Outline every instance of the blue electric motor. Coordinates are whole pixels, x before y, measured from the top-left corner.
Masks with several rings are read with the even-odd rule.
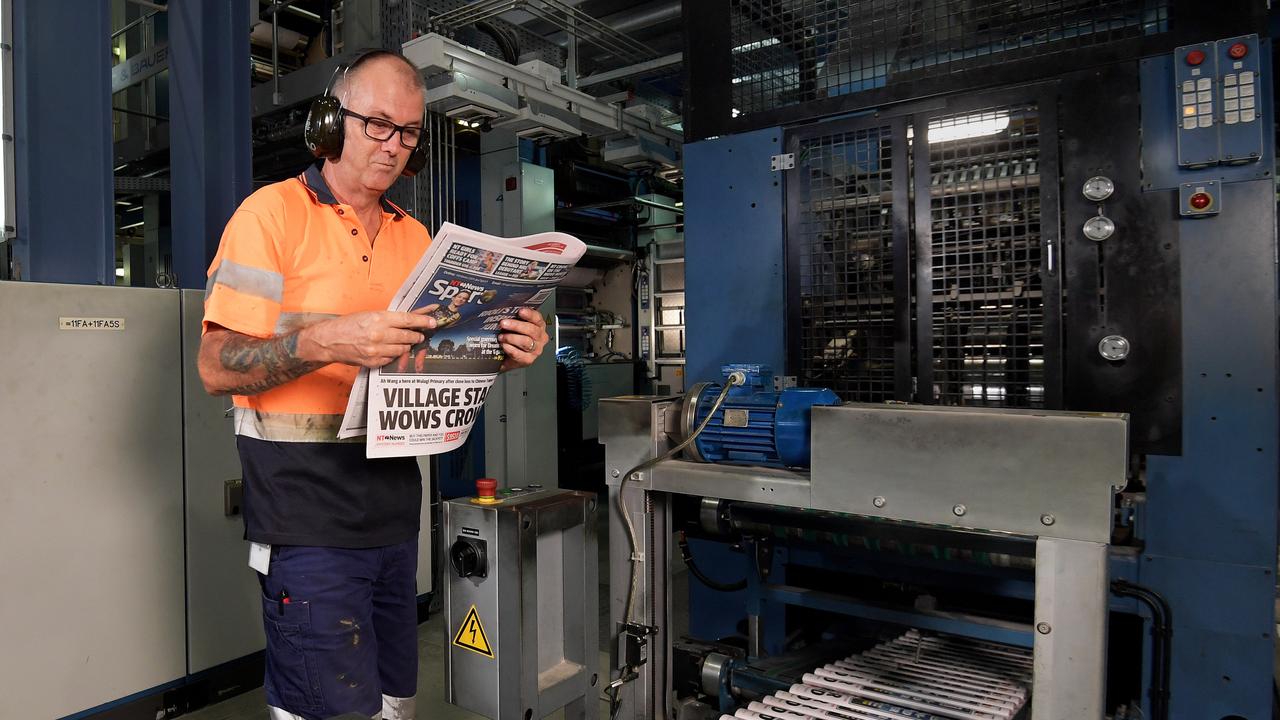
[[[788,388],[780,391],[774,390],[774,376],[771,367],[758,364],[731,364],[721,367],[725,382],[735,373],[742,373],[746,379],[744,384],[730,389],[725,399],[704,431],[685,451],[695,461],[740,463],[778,467],[808,467],[810,463],[811,407],[838,405],[841,401],[832,390],[824,388]],[[719,383],[699,383],[685,397],[682,412],[683,437],[689,437],[708,415],[723,386]]]

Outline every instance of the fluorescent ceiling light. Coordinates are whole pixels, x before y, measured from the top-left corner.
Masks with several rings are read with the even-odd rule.
[[[780,44],[780,40],[774,36],[766,39],[741,45],[733,48],[732,53],[742,53],[751,51]]]
[[[130,229],[144,225],[144,221],[137,221],[137,222],[118,228],[120,230],[125,230]]]
[[[972,115],[933,121],[929,122],[927,137],[930,144],[994,135],[1006,130],[1011,122],[1007,112],[988,112]]]

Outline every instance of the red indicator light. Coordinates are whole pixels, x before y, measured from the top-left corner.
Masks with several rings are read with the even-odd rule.
[[[1197,192],[1190,196],[1189,201],[1191,208],[1198,211],[1202,211],[1208,208],[1212,205],[1212,198],[1207,192]]]
[[[1239,42],[1231,45],[1228,50],[1229,57],[1238,60],[1244,58],[1248,53],[1248,47],[1245,43]]]
[[[1186,61],[1188,65],[1195,66],[1201,65],[1204,61],[1206,57],[1205,53],[1200,49],[1189,51],[1186,57]]]

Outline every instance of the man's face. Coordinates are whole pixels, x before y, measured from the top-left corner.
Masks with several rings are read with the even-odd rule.
[[[463,291],[454,296],[450,302],[451,309],[456,310],[466,304],[470,297],[470,293]]]
[[[423,115],[423,98],[404,65],[393,59],[372,59],[348,80],[343,99],[344,109],[369,117],[385,119],[397,125],[421,126]],[[334,169],[354,184],[358,184],[378,193],[385,192],[401,174],[412,152],[402,144],[399,131],[384,141],[373,140],[365,133],[363,120],[348,116],[343,119],[345,134],[341,157],[333,161]]]

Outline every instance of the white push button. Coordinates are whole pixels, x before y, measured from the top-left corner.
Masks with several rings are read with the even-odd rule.
[[[1212,127],[1213,119],[1209,116],[1200,116],[1198,119],[1198,128],[1208,128]]]
[[[1201,78],[1196,81],[1198,90],[1207,90],[1211,89],[1211,78]]]
[[[1188,117],[1183,120],[1183,129],[1187,130],[1191,130],[1196,129],[1197,125],[1196,118],[1192,117]]]
[[[1239,88],[1235,87],[1226,87],[1223,92],[1224,98],[1228,99],[1237,98],[1239,95]]]
[[[1239,123],[1239,112],[1226,112],[1224,115],[1224,124],[1231,125]]]
[[[1255,104],[1256,98],[1252,97],[1247,97],[1240,100],[1240,105],[1241,109],[1251,109],[1255,108]]]
[[[1251,110],[1243,110],[1240,114],[1241,123],[1242,122],[1246,123],[1255,121],[1255,110],[1249,109]]]
[[[1240,93],[1242,97],[1247,96],[1253,96],[1255,93],[1255,89],[1254,85],[1242,85],[1240,88]]]
[[[1202,103],[1198,105],[1198,113],[1202,115],[1207,115],[1212,113],[1212,103]]]
[[[1191,92],[1195,91],[1195,83],[1191,80],[1187,80],[1182,83],[1182,92]]]
[[[1233,74],[1228,74],[1224,76],[1224,86],[1231,86],[1236,85],[1237,81],[1237,75]]]
[[[1240,74],[1240,84],[1246,84],[1254,82],[1254,71],[1245,71]]]
[[[1211,102],[1213,98],[1212,97],[1212,91],[1199,91],[1197,94],[1198,102]]]

